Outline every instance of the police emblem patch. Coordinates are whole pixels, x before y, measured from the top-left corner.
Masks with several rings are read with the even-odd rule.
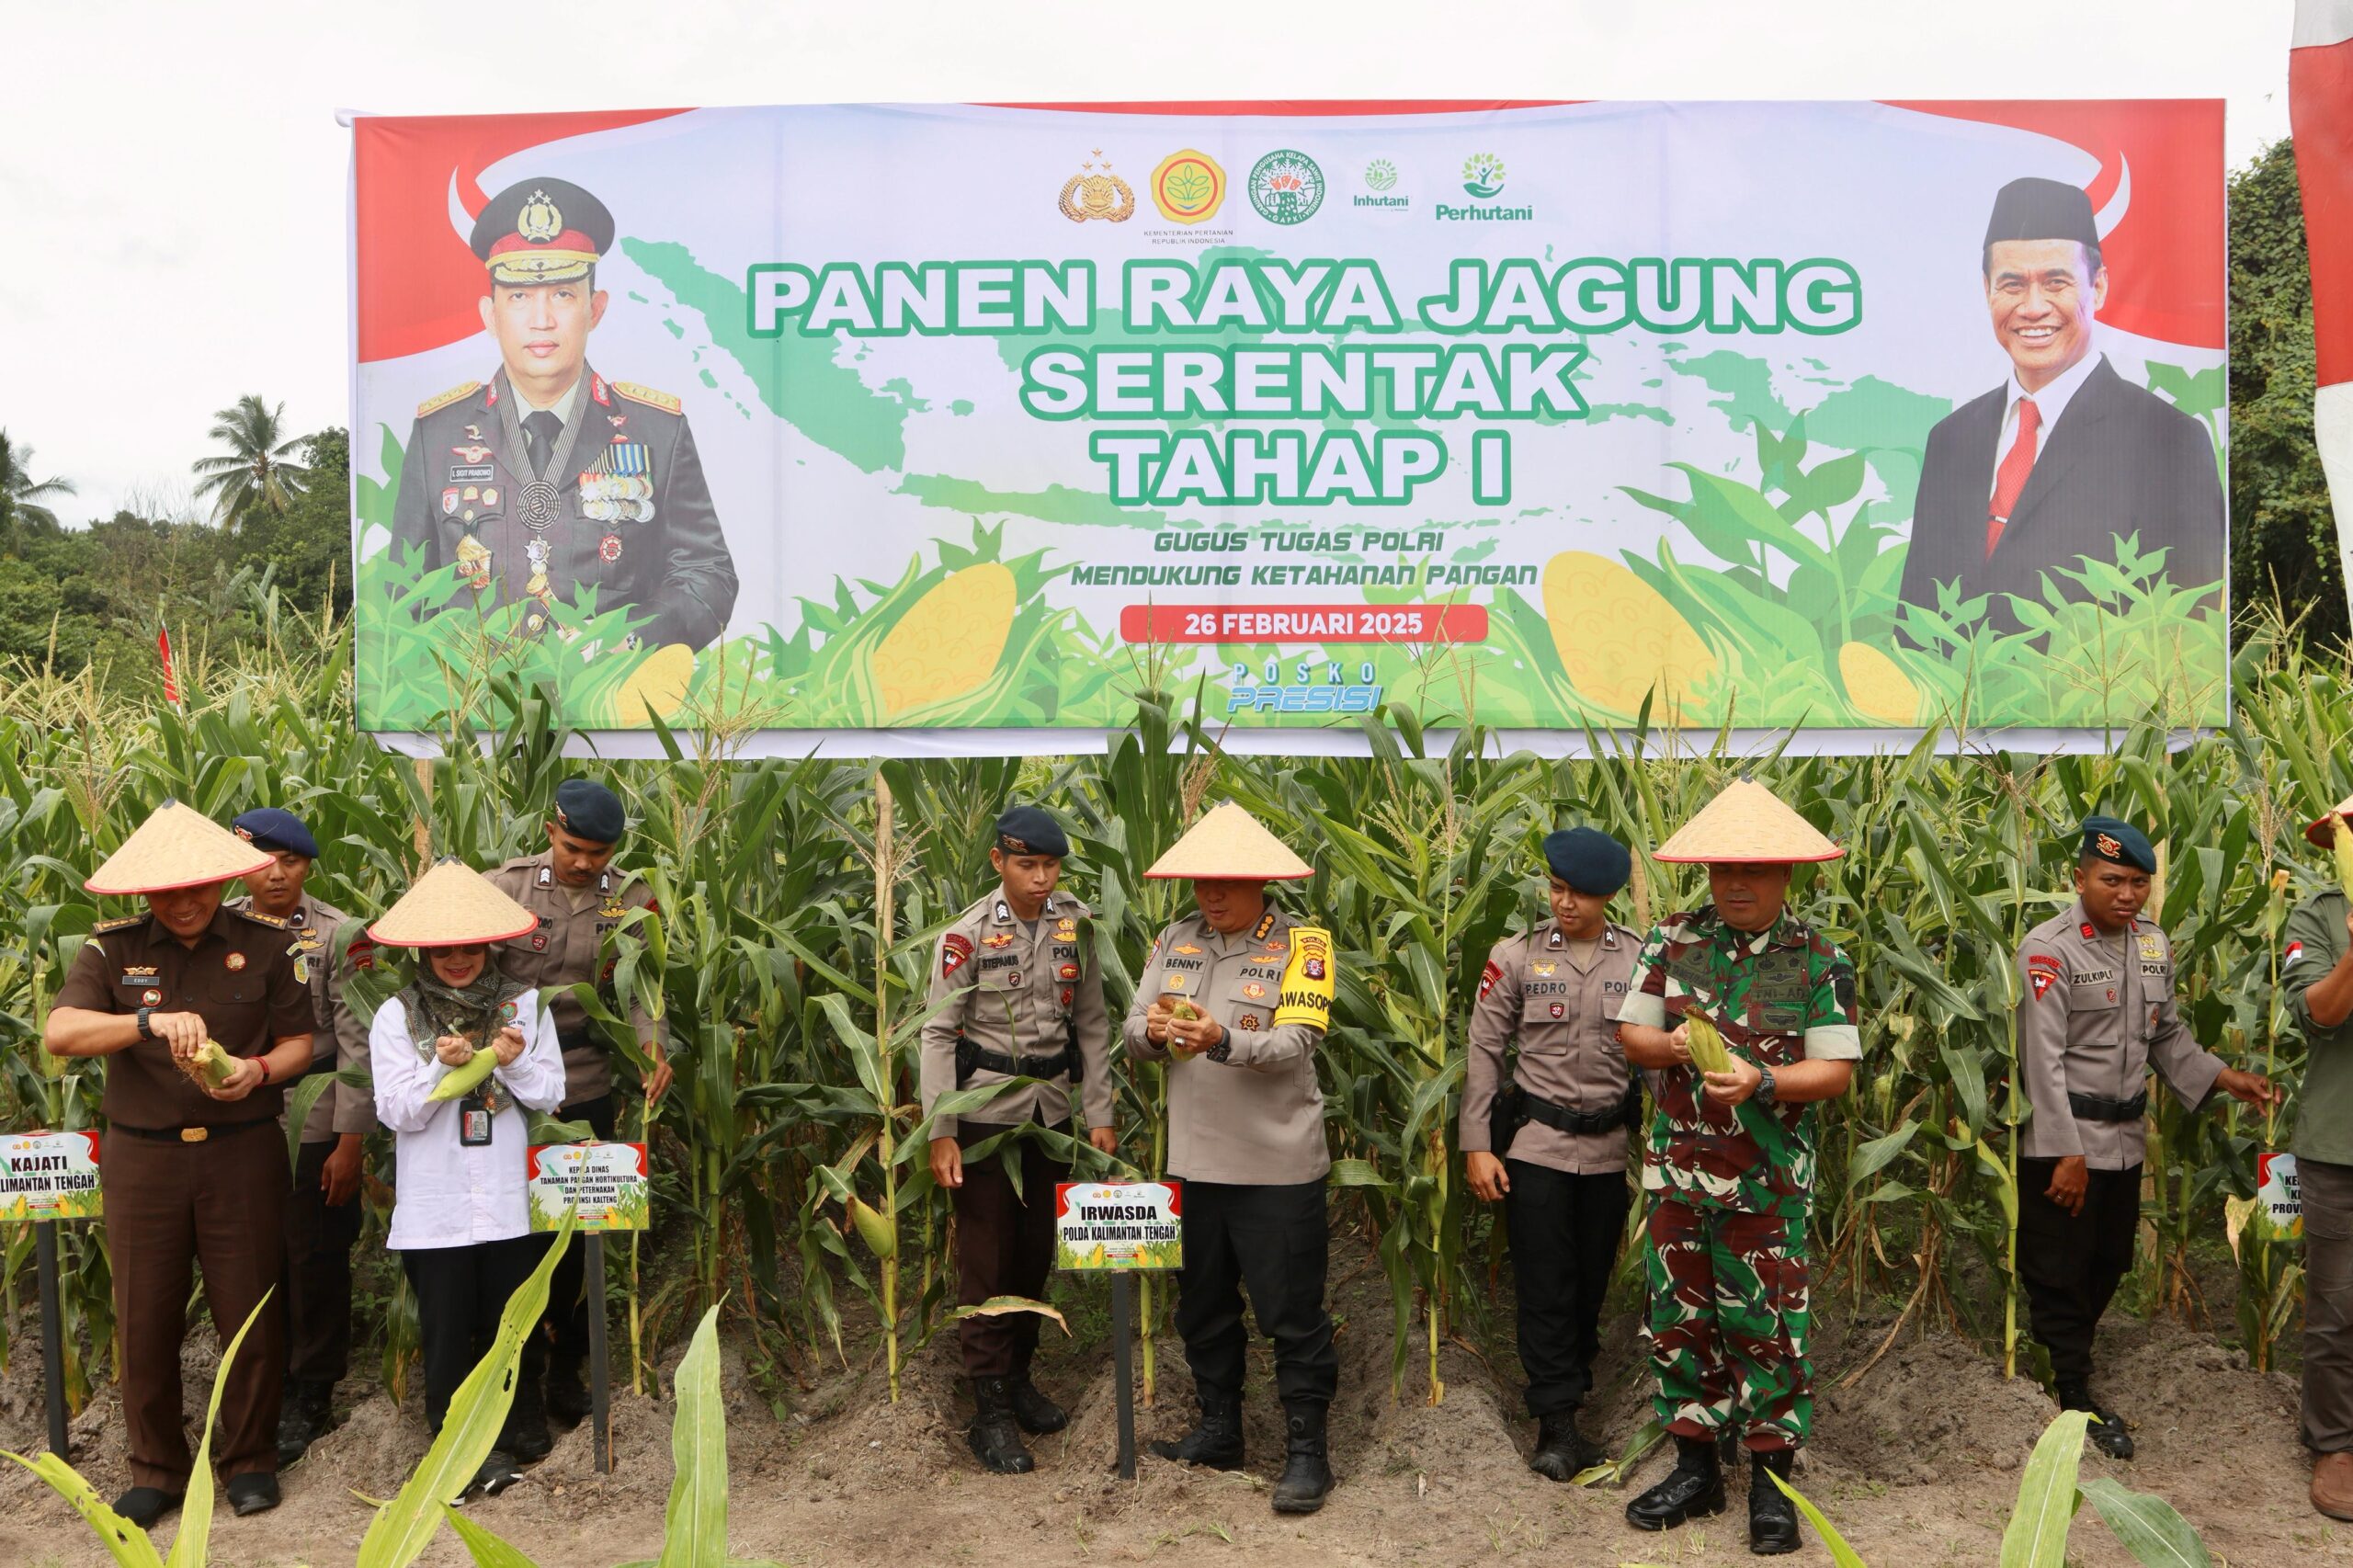
[[[1068,1009],[1073,1004],[1074,994],[1074,989],[1066,986],[1061,991],[1060,997],[1062,1006]]]
[[[618,561],[622,553],[623,542],[618,535],[607,534],[599,540],[598,551],[599,558],[608,563]]]
[[[1255,1031],[1260,1028],[1260,1017],[1255,1013],[1245,1013],[1237,1019],[1237,1027],[1243,1030]]]
[[[1563,1017],[1565,1014],[1565,1005],[1559,1002],[1550,1004],[1549,1010],[1550,1017],[1557,1020]]]
[[[1006,973],[1005,983],[1010,987],[1018,987],[1023,983],[1021,972],[1017,969],[1009,971]]]
[[[1263,998],[1266,994],[1266,988],[1260,983],[1254,982],[1245,984],[1243,988],[1243,994],[1247,997],[1254,1000]]]
[[[952,975],[958,968],[972,957],[973,949],[971,940],[959,933],[949,933],[943,938],[941,961],[943,976]]]
[[[453,516],[457,511],[461,493],[455,487],[444,488],[441,498],[441,506],[445,516]]]
[[[163,1002],[163,993],[157,989],[151,988],[142,992],[141,1000],[142,1006],[151,1007],[158,1006]]]
[[[2056,959],[2037,956],[2028,959],[2027,966],[2035,998],[2039,1001],[2042,999],[2052,986],[2061,977],[2062,966]]]
[[[1502,978],[1502,970],[1492,959],[1483,967],[1476,995],[1483,1000]]]
[[[1059,971],[1059,978],[1064,981],[1075,981],[1079,976],[1079,966],[1074,963],[1061,965]]]
[[[1325,977],[1326,970],[1325,961],[1320,958],[1311,958],[1304,960],[1303,972],[1309,980],[1321,981]]]
[[[233,951],[227,955],[224,960],[225,967],[232,971],[240,971],[247,966],[246,954]]]

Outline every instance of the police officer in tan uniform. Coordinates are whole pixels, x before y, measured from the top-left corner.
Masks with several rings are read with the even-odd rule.
[[[2139,1212],[2148,1072],[2153,1066],[2185,1106],[2201,1108],[2217,1087],[2245,1103],[2264,1106],[2277,1095],[2264,1075],[2232,1068],[2197,1044],[2177,1007],[2173,954],[2164,931],[2141,915],[2156,867],[2154,849],[2140,829],[2110,816],[2086,818],[2074,881],[2077,900],[2068,910],[2030,930],[2019,950],[2018,1050],[2032,1115],[2025,1125],[2019,1166],[2018,1268],[2029,1293],[2031,1330],[2049,1353],[2061,1407],[2093,1413],[2090,1439],[2112,1458],[2131,1458],[2134,1447],[2121,1418],[2096,1402],[2089,1388],[2095,1327],[2132,1260]]]
[[[131,1485],[114,1504],[115,1512],[145,1528],[179,1505],[193,1463],[183,1426],[181,1354],[193,1268],[200,1264],[207,1304],[222,1346],[262,1308],[223,1381],[212,1457],[236,1514],[258,1513],[278,1503],[276,1437],[285,1362],[282,1306],[272,1291],[280,1280],[288,1161],[277,1130],[283,1086],[311,1068],[314,1023],[311,994],[296,975],[289,930],[280,921],[223,905],[226,883],[261,871],[270,858],[189,807],[166,801],[85,884],[93,893],[146,896],[146,914],[100,922],[74,959],[45,1026],[44,1047],[53,1056],[106,1058],[106,1216]],[[226,1080],[214,1085],[192,1059],[210,1040],[235,1059]]]
[[[1329,1248],[1324,1179],[1330,1166],[1314,1055],[1328,1025],[1337,968],[1330,935],[1266,901],[1267,881],[1307,878],[1313,871],[1236,803],[1211,810],[1147,871],[1147,877],[1192,880],[1198,913],[1176,921],[1156,939],[1124,1028],[1128,1051],[1144,1061],[1168,1062],[1169,1174],[1182,1178],[1182,1260],[1176,1317],[1200,1403],[1199,1422],[1184,1438],[1151,1444],[1160,1457],[1230,1471],[1245,1460],[1240,1409],[1247,1341],[1242,1294],[1275,1347],[1278,1392],[1285,1411],[1287,1463],[1271,1496],[1276,1512],[1313,1513],[1334,1483],[1326,1447],[1326,1411],[1338,1385],[1333,1324],[1324,1303]]]
[[[998,1142],[1028,1123],[1062,1131],[1071,1120],[1074,1085],[1093,1147],[1115,1151],[1108,1022],[1098,960],[1085,927],[1090,910],[1056,888],[1069,841],[1053,817],[1035,807],[1017,807],[997,819],[990,858],[1001,884],[968,908],[942,937],[929,997],[938,1009],[922,1028],[921,1096],[926,1116],[949,1091],[1020,1082],[969,1113],[939,1115],[932,1123],[929,1159],[933,1176],[950,1194],[957,1220],[960,1305],[974,1305],[999,1295],[1042,1298],[1054,1253],[1055,1186],[1069,1177],[1070,1166],[1032,1138]],[[1068,1417],[1030,1378],[1039,1319],[1024,1312],[967,1319],[960,1326],[961,1350],[977,1410],[967,1441],[987,1469],[1006,1474],[1030,1471],[1035,1466],[1019,1436],[1062,1431]],[[1012,1158],[1022,1163],[1018,1193],[1004,1166]],[[985,1142],[992,1149],[968,1164],[966,1152]]]
[[[326,1076],[302,1123],[285,1226],[286,1383],[277,1439],[280,1467],[290,1465],[333,1425],[330,1401],[348,1368],[352,1289],[350,1256],[363,1219],[359,1195],[365,1138],[377,1125],[370,1090],[336,1081],[338,1071],[369,1072],[369,1032],[344,1002],[344,988],[355,962],[371,962],[372,945],[362,932],[338,949],[335,945],[344,913],[307,892],[307,879],[320,853],[314,836],[294,814],[275,807],[251,810],[233,820],[232,831],[273,858],[267,869],[245,879],[246,893],[230,901],[231,908],[253,910],[287,924],[297,975],[309,988],[314,1017],[313,1075]]]
[[[1554,1481],[1566,1481],[1604,1456],[1576,1427],[1575,1413],[1590,1389],[1598,1319],[1630,1208],[1627,1126],[1641,1111],[1641,1085],[1627,1065],[1617,1028],[1643,937],[1607,918],[1607,903],[1628,881],[1631,859],[1626,847],[1597,829],[1582,827],[1548,835],[1543,842],[1552,919],[1496,945],[1483,973],[1472,1015],[1459,1132],[1470,1187],[1483,1202],[1502,1201],[1517,1282],[1518,1350],[1528,1377],[1527,1407],[1540,1425],[1529,1467]],[[1506,1050],[1517,1041],[1517,1069],[1506,1063]]]
[[[611,1054],[568,989],[579,983],[609,983],[613,968],[604,941],[634,909],[660,911],[646,886],[610,866],[627,823],[621,803],[609,789],[592,780],[574,778],[557,788],[545,852],[509,860],[489,875],[489,881],[538,917],[538,930],[500,949],[500,967],[545,996],[563,1055],[567,1081],[559,1119],[586,1122],[600,1142],[615,1139],[617,1123]],[[582,1250],[572,1246],[561,1256],[551,1280],[545,1401],[547,1414],[574,1425],[590,1412],[590,1401],[582,1369],[589,1348]],[[671,1081],[664,1024],[635,1005],[629,1021],[651,1069],[643,1080],[647,1104],[656,1104]],[[516,1396],[522,1405],[538,1397],[535,1336]],[[529,1463],[545,1454],[517,1451],[516,1459]],[[519,1429],[538,1433],[540,1425],[525,1420]]]

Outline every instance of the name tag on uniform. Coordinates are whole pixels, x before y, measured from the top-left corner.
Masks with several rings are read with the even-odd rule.
[[[493,1142],[494,1115],[480,1096],[470,1095],[460,1099],[460,1146],[470,1148],[489,1147]]]

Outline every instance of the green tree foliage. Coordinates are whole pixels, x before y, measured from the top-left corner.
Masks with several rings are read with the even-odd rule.
[[[60,522],[47,503],[74,493],[72,482],[58,478],[35,480],[30,472],[34,454],[30,446],[12,442],[6,428],[0,426],[0,553],[18,554],[20,536],[37,530],[56,531]]]
[[[271,409],[257,394],[248,394],[216,414],[217,422],[209,434],[227,450],[193,463],[197,496],[212,498],[212,520],[232,531],[259,513],[283,515],[306,486],[308,472],[295,455],[303,441],[283,430],[283,403]]]

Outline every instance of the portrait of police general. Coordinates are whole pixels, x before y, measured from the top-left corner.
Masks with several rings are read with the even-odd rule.
[[[605,316],[609,298],[597,288],[597,267],[616,233],[613,215],[591,192],[566,181],[541,177],[512,184],[484,205],[472,230],[471,246],[485,266],[479,314],[501,360],[489,381],[464,382],[420,404],[401,472],[392,531],[395,552],[421,545],[426,571],[455,565],[483,612],[514,606],[522,631],[536,635],[557,624],[551,607],[574,603],[591,587],[598,612],[628,607],[633,638],[646,646],[706,647],[722,633],[733,608],[739,582],[679,397],[601,373],[587,359],[588,338]]]
[[[2205,587],[2223,576],[2224,514],[2214,447],[2200,421],[2120,376],[2101,350],[2097,315],[2112,284],[2089,199],[2082,188],[2050,179],[2019,178],[2001,187],[1983,241],[1983,283],[1993,332],[2009,362],[2003,384],[1960,407],[1932,427],[1926,449],[1900,599],[1933,610],[1940,585],[1958,585],[1961,599],[1988,595],[1984,622],[2005,632],[2018,626],[2007,595],[2044,602],[2044,577],[2067,599],[2090,597],[2058,570],[2082,571],[2082,559],[2113,562],[2119,540],[2135,536],[2142,554],[2164,549],[2164,574],[2177,588]]]

